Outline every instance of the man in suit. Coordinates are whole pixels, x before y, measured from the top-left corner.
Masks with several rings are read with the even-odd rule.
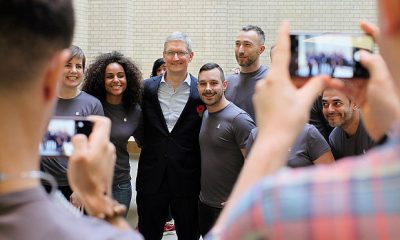
[[[188,65],[194,56],[191,41],[184,33],[174,32],[165,39],[163,56],[166,64],[166,71],[164,75],[151,78],[144,81],[143,108],[143,130],[144,134],[141,143],[142,150],[139,161],[137,179],[137,203],[139,219],[139,231],[144,235],[145,239],[162,239],[164,225],[169,205],[175,222],[178,239],[198,239],[198,223],[197,202],[200,186],[200,154],[198,138],[201,124],[201,117],[205,108],[199,97],[197,89],[197,79],[187,72]]]

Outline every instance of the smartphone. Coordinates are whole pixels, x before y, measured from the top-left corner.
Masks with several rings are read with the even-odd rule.
[[[67,117],[63,118],[55,117],[50,119],[47,130],[39,146],[39,151],[41,156],[51,157],[58,156],[70,156],[73,151],[73,146],[71,141],[72,137],[76,134],[84,134],[87,136],[89,136],[92,130],[93,124],[92,122],[83,118],[69,118]]]
[[[353,78],[369,78],[368,70],[363,67],[360,63],[360,49],[372,52],[374,47],[374,42],[371,36],[363,34],[324,33],[317,34],[301,33],[290,34],[291,48],[291,58],[289,70],[291,75],[296,77],[305,78],[323,74],[336,78],[350,79]]]

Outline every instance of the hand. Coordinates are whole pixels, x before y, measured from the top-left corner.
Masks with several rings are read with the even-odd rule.
[[[84,206],[79,197],[77,193],[75,192],[73,192],[70,197],[70,201],[72,204],[73,205],[81,211],[83,211],[84,207]]]
[[[380,140],[389,129],[394,121],[399,115],[400,104],[395,89],[394,83],[386,64],[381,56],[377,54],[372,54],[363,50],[361,54],[361,64],[368,69],[370,76],[369,80],[361,79],[354,79],[349,82],[351,82],[350,86],[343,89],[361,108],[363,122],[366,129],[370,136],[376,141]],[[378,44],[379,42],[380,34],[379,30],[375,25],[364,22],[362,22],[360,26],[366,33],[371,35]]]
[[[290,49],[289,28],[287,22],[281,25],[274,53],[270,70],[265,79],[258,82],[253,99],[255,107],[257,122],[259,129],[258,137],[265,131],[268,131],[270,136],[276,134],[291,134],[293,139],[295,138],[309,118],[309,110],[312,104],[321,91],[328,85],[332,87],[336,85],[342,85],[337,81],[328,81],[331,79],[327,76],[320,76],[312,78],[299,89],[295,87],[289,73]]]
[[[68,178],[72,189],[78,194],[85,206],[85,208],[89,214],[103,218],[106,216],[112,216],[114,213],[113,207],[114,203],[111,197],[111,187],[116,157],[115,152],[115,147],[109,140],[111,126],[111,122],[108,118],[97,116],[91,116],[87,118],[94,122],[93,130],[88,139],[85,135],[79,134],[73,137],[72,142],[74,146],[74,151],[69,160]]]

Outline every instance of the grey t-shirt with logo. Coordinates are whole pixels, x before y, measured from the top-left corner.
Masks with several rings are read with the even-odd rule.
[[[255,113],[253,105],[252,98],[255,90],[255,86],[257,82],[265,77],[269,69],[265,66],[261,66],[257,71],[250,73],[243,73],[235,74],[227,76],[228,86],[225,92],[225,97],[230,101],[240,108],[245,111],[251,116],[254,121],[255,119]]]
[[[91,115],[99,115],[103,116],[104,114],[102,105],[98,99],[82,91],[74,98],[70,99],[66,99],[58,98],[57,105],[55,109],[54,116],[68,116],[85,117]],[[67,177],[67,173],[68,157],[44,157],[41,161],[41,169],[46,172],[52,175],[56,179],[58,186],[69,186]]]
[[[226,201],[240,172],[244,162],[244,158],[240,150],[245,148],[247,140],[251,130],[255,127],[255,123],[247,113],[232,103],[231,103],[223,109],[217,112],[211,113],[205,111],[203,116],[201,130],[200,128],[199,138],[201,154],[201,182],[200,201],[207,205],[218,208],[222,208],[221,203]]]
[[[314,165],[314,161],[327,152],[331,150],[329,145],[321,134],[316,128],[316,127],[310,124],[305,124],[302,131],[290,149],[288,149],[289,153],[287,165],[288,166],[293,168]],[[255,140],[257,132],[257,129],[253,129],[250,134],[246,148],[247,152],[250,152],[252,146]]]
[[[366,151],[375,146],[375,143],[370,137],[366,131],[361,120],[360,119],[359,124],[356,132],[353,136],[349,136],[345,133],[343,129],[339,127],[335,127],[331,133],[329,137],[329,143],[331,146],[333,154],[336,160],[338,160],[344,157],[358,155],[366,153]]]
[[[129,158],[129,154],[127,148],[128,139],[133,135],[135,138],[137,127],[138,127],[141,115],[141,107],[137,104],[129,109],[129,111],[125,110],[122,104],[118,105],[115,105],[104,102],[103,105],[105,116],[111,119],[112,123],[110,138],[110,141],[115,145],[117,158],[115,166],[113,185],[126,182],[131,180],[130,171]]]

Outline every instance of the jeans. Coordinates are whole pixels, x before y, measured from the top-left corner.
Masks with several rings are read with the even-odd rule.
[[[120,203],[123,204],[129,209],[130,204],[132,196],[132,188],[130,180],[129,182],[119,183],[121,184],[116,184],[112,186],[112,194],[114,199]],[[127,212],[126,211],[125,217],[127,216]]]

